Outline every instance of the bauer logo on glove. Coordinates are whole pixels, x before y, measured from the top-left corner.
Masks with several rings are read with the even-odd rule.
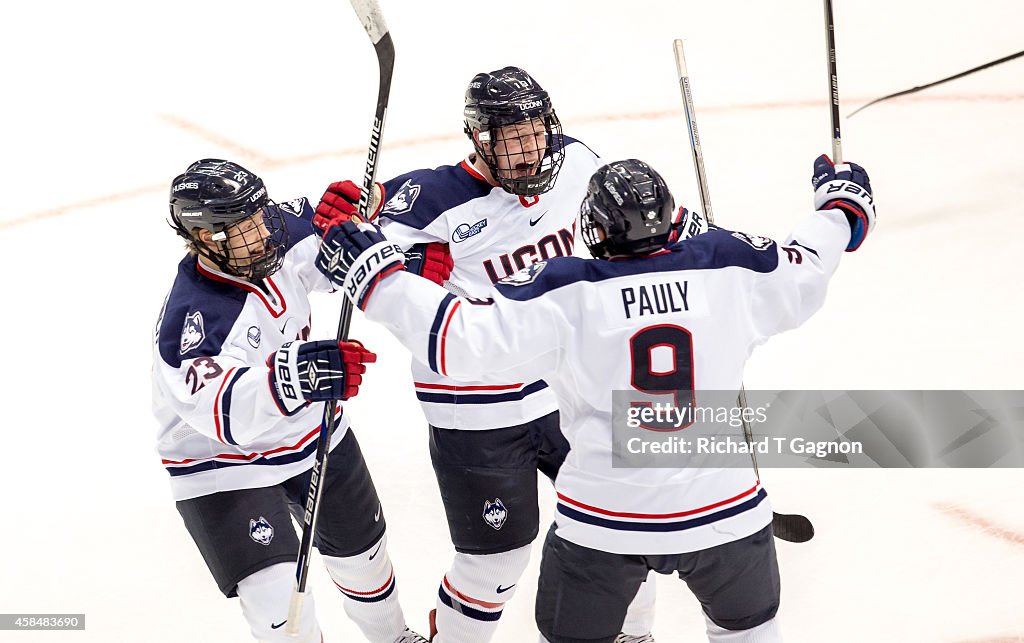
[[[336,285],[342,287],[345,294],[359,309],[365,309],[368,298],[378,280],[398,270],[404,270],[405,256],[400,246],[388,241],[375,225],[367,223],[356,224],[350,220],[329,228],[325,234],[316,262],[318,269]]]
[[[857,250],[875,226],[875,211],[869,176],[865,169],[856,163],[846,163],[834,164],[828,156],[822,155],[815,160],[812,178],[812,186],[815,190],[814,197],[814,206],[818,211],[838,209],[846,215],[851,228],[851,238],[846,250],[850,252]]]

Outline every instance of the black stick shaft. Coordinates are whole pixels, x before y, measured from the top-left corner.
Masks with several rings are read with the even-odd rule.
[[[838,77],[837,72],[833,11],[831,0],[823,0],[826,32],[826,57],[828,76],[828,87],[830,102],[830,110],[832,145],[832,161],[837,164],[842,163],[842,152],[840,126]]]
[[[384,125],[387,111],[394,65],[394,49],[393,42],[376,0],[351,0],[353,7],[371,39],[377,56],[380,75],[377,102],[358,209],[358,217],[365,221],[369,220],[370,208],[373,196]],[[302,536],[296,564],[296,584],[289,609],[288,632],[294,636],[298,634],[301,607],[305,595],[314,534],[321,498],[322,479],[328,463],[330,444],[335,430],[337,401],[332,400],[325,404],[318,441],[316,456],[312,469],[305,506]],[[348,338],[354,306],[347,297],[343,301],[336,337],[338,342],[344,341]]]
[[[1002,63],[1024,56],[1024,51],[1018,52],[942,79],[926,84],[884,96],[873,100],[853,111],[846,117],[849,118],[866,108],[877,103],[890,99],[910,94],[939,85],[943,83],[957,79]]]

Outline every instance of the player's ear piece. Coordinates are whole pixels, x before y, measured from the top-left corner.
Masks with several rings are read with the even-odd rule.
[[[212,240],[213,234],[211,231],[204,228],[196,228],[193,235],[198,242],[208,245],[212,244],[213,238]]]

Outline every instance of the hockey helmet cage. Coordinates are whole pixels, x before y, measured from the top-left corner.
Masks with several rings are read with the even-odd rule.
[[[504,190],[512,194],[527,197],[542,194],[553,187],[562,164],[564,143],[561,126],[553,107],[549,94],[526,72],[517,67],[510,66],[487,73],[478,73],[470,82],[465,95],[464,119],[465,133],[473,142],[476,152],[485,162],[493,177]],[[497,146],[500,128],[524,122],[535,122],[538,135],[543,126],[545,143],[544,155],[531,175],[520,177],[510,176],[509,167],[517,164],[516,154],[506,154],[504,171],[499,164]]]

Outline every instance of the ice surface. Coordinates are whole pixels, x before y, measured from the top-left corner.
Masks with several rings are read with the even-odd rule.
[[[372,48],[346,2],[149,3],[103,0],[92,3],[17,3],[6,9],[0,47],[3,61],[1,246],[3,250],[3,435],[0,612],[86,612],[85,633],[37,633],[32,641],[247,641],[247,629],[236,603],[220,597],[174,509],[153,444],[148,375],[152,325],[183,248],[164,223],[168,181],[195,158],[224,155],[262,174],[276,198],[318,197],[327,181],[361,175],[378,77]],[[513,63],[529,69],[552,94],[566,129],[609,159],[636,156],[661,169],[683,203],[698,204],[671,51],[672,38],[684,37],[715,213],[720,225],[780,237],[811,207],[810,162],[829,145],[821,3],[804,0],[790,3],[542,0],[503,4],[381,0],[399,56],[379,172],[383,178],[417,167],[457,162],[469,149],[461,133],[461,93],[472,74]],[[879,227],[860,252],[844,258],[824,309],[807,326],[768,342],[750,361],[746,381],[749,388],[1021,388],[1021,250],[1024,237],[1024,58],[919,94],[878,105],[842,124],[845,155],[870,169],[878,205]],[[1024,570],[1024,518],[1021,471],[771,471],[762,474],[777,509],[811,516],[819,534],[807,545],[778,544],[783,578],[782,628],[789,641],[992,641],[1024,636],[1020,583]],[[425,424],[412,394],[404,349],[357,315],[352,330],[381,356],[351,411],[384,504],[401,595],[410,624],[422,630],[451,550],[427,452]],[[940,78],[1020,50],[1023,8],[1016,0],[905,2],[835,2],[840,90],[844,114],[875,97]],[[681,581],[659,578],[658,640],[703,640],[700,612]],[[360,641],[323,569],[315,560],[312,581],[327,641]],[[536,556],[494,639],[501,643],[532,641]],[[338,297],[316,297],[314,334],[326,338],[335,332]],[[542,511],[550,515],[553,495],[542,482]],[[0,642],[26,637],[0,631]]]

